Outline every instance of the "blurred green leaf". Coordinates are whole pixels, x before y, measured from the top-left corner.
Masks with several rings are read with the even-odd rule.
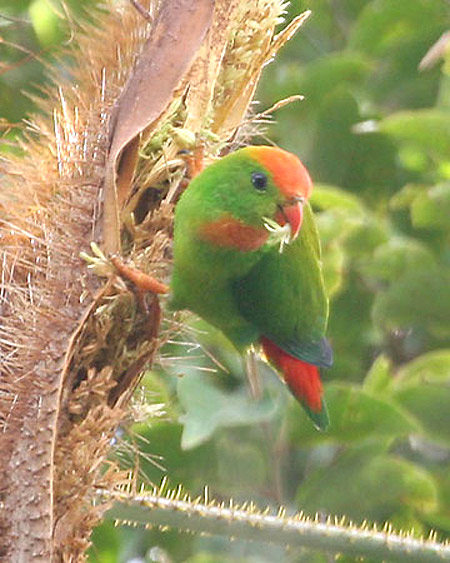
[[[420,228],[430,228],[450,230],[450,183],[446,183],[435,186],[420,194],[413,200],[411,208],[411,217],[413,225]]]
[[[359,53],[343,51],[326,55],[315,62],[308,65],[299,72],[298,67],[292,66],[290,68],[292,79],[296,86],[298,92],[306,96],[308,102],[305,106],[311,104],[320,104],[324,97],[337,87],[345,83],[357,83],[363,80],[369,72],[372,64],[370,60]]]
[[[427,35],[433,32],[434,27],[439,29],[439,18],[444,7],[443,2],[430,2],[426,0],[397,0],[393,2],[389,0],[377,0],[366,3],[365,9],[361,12],[352,29],[348,44],[350,48],[381,56],[387,53],[395,52],[397,46],[406,41],[410,41],[420,34]]]
[[[185,563],[246,563],[246,558],[237,557],[232,555],[228,555],[216,553],[204,552],[200,552],[195,555],[189,558]]]
[[[426,187],[423,185],[413,184],[409,183],[402,188],[394,194],[390,200],[389,205],[392,210],[397,210],[407,208],[409,208],[414,200]]]
[[[420,268],[406,273],[393,282],[387,289],[376,294],[372,313],[375,323],[386,330],[392,330],[400,328],[420,327],[436,337],[441,338],[450,338],[450,325],[448,321],[450,317],[450,273],[443,270],[429,270]]]
[[[450,349],[427,353],[410,362],[399,371],[395,380],[394,393],[395,399],[421,423],[430,437],[436,440],[443,440],[450,446]]]
[[[400,389],[405,385],[428,384],[441,384],[445,382],[450,383],[450,349],[443,349],[434,351],[424,354],[407,364],[399,370],[395,379],[395,388]]]
[[[89,560],[93,563],[117,563],[117,554],[120,547],[120,534],[117,527],[111,522],[105,521],[93,531],[92,540],[95,545],[95,550],[91,547],[89,556]]]
[[[317,117],[313,152],[311,156],[312,164],[316,171],[315,178],[319,183],[345,185],[346,177],[353,165],[352,156],[359,138],[352,132],[352,126],[360,120],[359,108],[355,97],[345,88],[341,86],[332,90],[324,96]]]
[[[184,425],[182,440],[182,449],[191,449],[207,441],[218,428],[258,423],[272,418],[277,408],[273,401],[266,399],[256,402],[250,398],[245,390],[241,390],[231,393],[225,393],[216,388],[202,374],[192,374],[179,379],[178,385],[178,394],[180,402],[187,414],[180,416],[180,420]]]
[[[142,441],[139,445],[143,455],[139,456],[139,461],[132,459],[128,466],[136,467],[137,462],[139,467],[139,478],[145,482],[159,485],[164,476],[168,476],[171,487],[181,484],[192,494],[201,492],[206,483],[213,483],[217,468],[217,462],[214,444],[210,443],[200,445],[194,450],[182,450],[181,445],[183,426],[175,422],[167,420],[154,421],[151,425],[144,423],[133,425],[133,432],[142,437]]]
[[[436,158],[447,158],[450,153],[450,112],[436,109],[425,109],[413,111],[403,111],[392,114],[380,121],[378,125],[380,131],[401,142],[409,143],[415,145]]]
[[[330,243],[336,243],[340,238],[340,241],[344,240],[348,233],[359,226],[361,222],[360,218],[347,210],[337,208],[321,212],[316,217],[322,245],[326,245]]]
[[[382,353],[373,363],[364,380],[363,387],[364,391],[372,395],[381,397],[386,396],[392,385],[393,378],[392,377],[392,367],[389,358]]]
[[[412,238],[408,239],[403,237],[393,237],[387,242],[377,247],[373,255],[365,260],[361,266],[362,272],[369,278],[390,282],[394,282],[403,275],[420,270],[431,272],[437,269],[436,259],[426,245]]]
[[[248,501],[248,489],[257,490],[263,488],[266,482],[268,469],[267,464],[266,452],[260,448],[255,448],[251,442],[241,441],[242,435],[237,432],[223,433],[217,441],[217,449],[222,453],[218,459],[218,477],[223,484],[223,489],[229,492],[228,494],[234,498],[238,497]]]
[[[357,196],[346,191],[339,187],[320,183],[315,185],[310,201],[313,206],[323,210],[332,209],[341,209],[353,214],[359,216],[364,214],[363,204]]]
[[[365,219],[360,221],[360,222],[354,229],[350,230],[344,241],[345,247],[351,257],[360,259],[368,254],[372,255],[373,251],[381,244],[387,241],[388,235],[386,227],[381,220],[377,219],[368,215]]]
[[[448,534],[450,533],[450,477],[448,448],[445,456],[442,456],[446,458],[447,464],[442,464],[442,466],[437,472],[436,478],[437,480],[439,491],[439,509],[434,513],[427,516],[427,522],[435,530]]]
[[[21,12],[30,4],[32,0],[17,0],[12,3],[11,0],[0,0],[0,9],[8,13],[12,13],[17,14]]]
[[[450,389],[448,380],[447,386],[432,384],[425,384],[405,387],[395,393],[396,400],[420,422],[430,438],[436,441],[443,441],[445,444],[450,445]]]
[[[383,522],[393,514],[401,513],[405,506],[413,507],[415,510],[429,512],[435,509],[437,504],[437,494],[436,485],[431,474],[413,464],[392,455],[372,455],[370,448],[352,448],[343,452],[330,466],[317,470],[305,479],[297,493],[297,505],[308,514],[320,510],[330,514],[343,514],[358,521],[365,519]]]
[[[337,294],[342,287],[345,261],[345,254],[339,244],[335,243],[331,243],[322,248],[323,268],[324,281],[326,289],[330,298]]]
[[[399,149],[398,157],[404,167],[412,171],[419,172],[426,172],[429,163],[427,155],[424,150],[418,147],[409,144],[407,145],[402,145]]]
[[[36,34],[41,44],[45,47],[50,46],[59,42],[63,35],[61,28],[62,21],[58,16],[55,6],[53,6],[49,0],[34,0],[29,7],[29,14]]]
[[[305,445],[326,441],[331,439],[339,443],[347,443],[363,441],[370,437],[375,438],[386,438],[391,439],[396,436],[405,436],[412,432],[420,432],[420,428],[414,420],[402,409],[389,400],[382,400],[379,395],[375,397],[364,390],[355,386],[347,386],[336,384],[327,385],[326,394],[325,393],[330,415],[330,428],[326,432],[319,434],[308,424],[295,424],[295,420],[292,421],[292,432],[297,443]],[[301,419],[306,419],[306,415],[302,415]]]

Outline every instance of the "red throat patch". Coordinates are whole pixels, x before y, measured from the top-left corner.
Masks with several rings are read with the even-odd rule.
[[[263,228],[259,228],[247,225],[229,215],[225,215],[219,219],[203,225],[199,229],[198,233],[201,239],[205,241],[220,247],[225,248],[238,250],[243,252],[254,251],[258,249],[267,241],[269,234],[267,230]]]
[[[279,189],[288,199],[291,198],[301,196],[307,199],[311,195],[313,185],[310,177],[308,171],[297,156],[285,150],[276,147],[262,146],[250,146],[245,149],[249,155],[265,167],[271,174],[274,182]]]

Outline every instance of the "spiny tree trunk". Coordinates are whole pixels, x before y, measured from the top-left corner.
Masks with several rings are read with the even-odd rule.
[[[169,274],[172,207],[186,168],[179,149],[203,144],[207,157],[214,157],[245,137],[241,127],[263,66],[304,21],[301,16],[276,37],[273,30],[282,12],[281,0],[196,0],[142,1],[150,16],[146,18],[130,4],[105,3],[91,24],[79,23],[67,73],[71,79],[54,76],[40,116],[36,116],[20,142],[22,156],[3,161],[0,201],[1,286],[0,365],[0,422],[1,552],[5,561],[81,561],[89,544],[90,532],[108,505],[93,502],[98,488],[114,490],[128,478],[106,459],[116,428],[128,415],[127,405],[144,367],[153,361],[164,335],[159,335],[160,307],[154,296],[143,302],[115,272],[108,261],[99,259],[90,270],[80,255],[95,241],[107,252],[121,252],[122,259],[164,280]]]

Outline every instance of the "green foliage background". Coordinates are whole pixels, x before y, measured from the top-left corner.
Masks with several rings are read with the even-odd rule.
[[[212,498],[255,502],[260,506],[284,504],[288,511],[304,510],[306,514],[342,514],[359,523],[366,519],[427,535],[434,528],[442,539],[450,536],[450,57],[419,73],[419,60],[449,26],[450,6],[446,0],[294,0],[288,9],[288,19],[310,7],[314,15],[265,72],[258,96],[261,109],[284,97],[301,92],[307,98],[277,112],[275,123],[267,128],[268,138],[301,156],[316,183],[313,198],[322,239],[324,268],[331,299],[330,337],[335,351],[335,366],[323,374],[332,423],[329,433],[317,433],[270,369],[260,364],[264,393],[260,401],[250,399],[242,361],[221,335],[188,316],[185,329],[162,352],[161,367],[145,376],[144,392],[151,403],[165,403],[165,409],[134,426],[128,436],[118,436],[118,458],[126,465],[135,466],[134,443],[140,448],[139,476],[157,484],[165,474],[173,486],[181,483],[195,497],[207,484]],[[0,0],[1,61],[0,100],[2,124],[7,131],[2,150],[9,150],[7,140],[15,135],[6,122],[15,123],[33,110],[32,102],[20,91],[36,91],[43,84],[42,64],[69,35],[46,0]],[[296,561],[326,562],[327,557],[318,553],[287,553],[275,547],[156,531],[116,528],[106,521],[95,533],[90,559],[99,562],[149,561],[202,563]],[[94,1],[72,2],[69,6],[89,8]],[[28,56],[28,52],[39,54],[41,61]]]

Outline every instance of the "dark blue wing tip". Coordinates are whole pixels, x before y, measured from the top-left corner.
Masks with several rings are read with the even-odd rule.
[[[326,338],[321,339],[321,348],[323,351],[323,361],[320,367],[330,368],[333,364],[334,359],[333,352],[333,351],[330,344]]]
[[[303,361],[314,365],[320,368],[330,368],[333,363],[333,352],[331,346],[326,338],[324,336],[322,339],[315,341],[311,341],[293,340],[288,343],[279,343],[274,339],[275,343],[283,349],[287,353]]]

